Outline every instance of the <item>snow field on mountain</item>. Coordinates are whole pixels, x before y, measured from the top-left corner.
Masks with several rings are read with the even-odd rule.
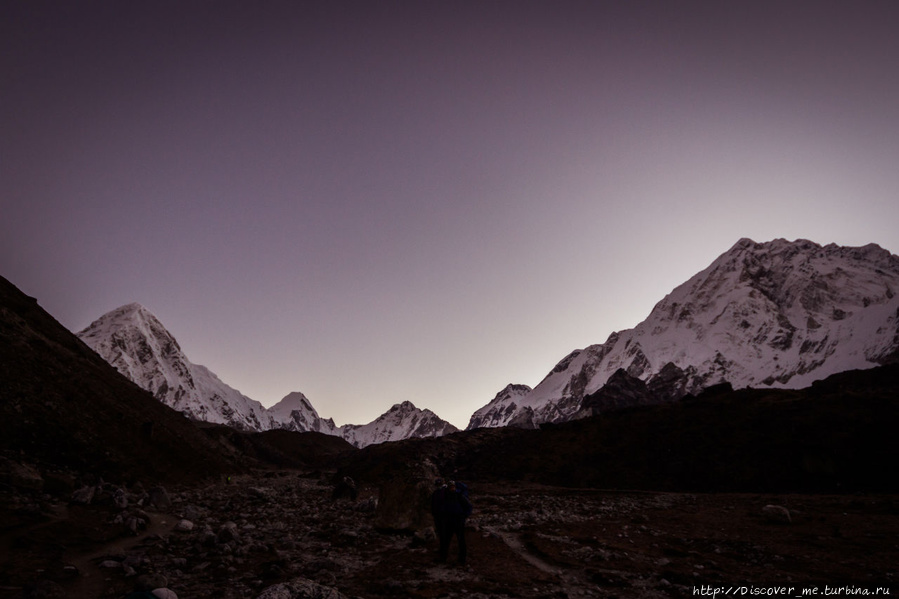
[[[851,369],[870,368],[899,348],[899,295],[899,258],[873,244],[858,248],[819,245],[805,240],[791,242],[780,240],[759,244],[744,238],[732,248],[666,296],[653,309],[647,319],[630,329],[611,334],[605,343],[591,346],[568,355],[529,393],[522,397],[498,397],[475,413],[469,426],[504,426],[525,412],[533,413],[534,424],[573,416],[582,397],[598,391],[619,368],[644,381],[654,378],[669,362],[686,372],[688,390],[693,392],[725,380],[737,388],[756,386],[799,388],[834,373]]]

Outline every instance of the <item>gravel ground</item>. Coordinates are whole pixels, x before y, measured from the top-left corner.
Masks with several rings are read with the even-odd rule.
[[[798,595],[803,588],[865,590],[895,584],[899,575],[899,511],[898,497],[879,495],[825,495],[695,494],[579,490],[519,484],[470,484],[475,511],[468,523],[469,560],[464,566],[455,563],[455,545],[448,564],[436,563],[436,541],[428,530],[402,534],[375,530],[378,489],[362,488],[356,500],[332,500],[332,487],[321,476],[309,477],[293,470],[239,477],[230,483],[170,491],[165,509],[150,505],[42,505],[41,517],[6,530],[2,535],[3,583],[0,597],[121,597],[138,586],[166,587],[182,598],[251,598],[276,595],[273,586],[293,584],[283,597],[310,597],[312,591],[350,597],[684,597],[731,586],[748,594],[792,587]],[[37,509],[23,501],[20,510]]]

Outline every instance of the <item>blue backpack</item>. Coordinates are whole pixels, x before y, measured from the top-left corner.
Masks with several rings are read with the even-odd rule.
[[[460,496],[464,516],[466,517],[470,516],[473,510],[473,506],[470,500],[468,486],[461,482],[457,481],[455,483],[456,489]]]
[[[459,481],[455,481],[455,485],[457,490],[467,499],[469,498],[469,489],[466,484]]]

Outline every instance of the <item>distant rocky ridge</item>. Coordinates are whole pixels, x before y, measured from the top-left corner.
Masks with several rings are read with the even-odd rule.
[[[139,304],[132,303],[110,311],[76,335],[129,380],[151,393],[160,401],[195,420],[226,425],[245,431],[261,431],[283,429],[300,432],[317,432],[343,437],[357,447],[405,438],[440,435],[458,430],[429,410],[420,410],[409,402],[395,405],[383,415],[367,425],[347,425],[337,428],[332,419],[322,419],[304,394],[294,391],[268,409],[223,382],[206,367],[191,363],[174,337],[151,312]]]
[[[530,393],[501,393],[472,416],[468,429],[512,425],[536,426],[545,422],[558,422],[608,409],[674,399],[726,381],[735,387],[801,388],[837,372],[869,368],[896,361],[899,343],[899,257],[873,244],[861,247],[822,246],[807,240],[791,242],[781,239],[761,244],[744,238],[713,263],[673,291],[655,306],[648,318],[632,329],[613,333],[606,342],[569,353]],[[646,390],[636,389],[633,380],[612,376],[619,371],[646,384]],[[607,383],[616,385],[600,394]]]
[[[533,417],[533,409],[527,406],[519,409],[518,405],[532,390],[531,386],[520,384],[509,384],[495,396],[491,402],[473,414],[471,420],[477,426],[468,426],[472,428],[506,426],[514,426],[518,428],[536,428]]]

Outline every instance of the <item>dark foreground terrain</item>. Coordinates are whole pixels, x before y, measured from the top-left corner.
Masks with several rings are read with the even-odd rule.
[[[230,481],[192,489],[170,490],[161,507],[63,504],[19,505],[20,524],[4,532],[0,546],[0,597],[121,597],[141,585],[168,587],[181,598],[314,597],[365,597],[688,597],[704,586],[791,587],[839,587],[855,590],[899,585],[899,497],[892,495],[808,495],[663,493],[566,489],[524,484],[471,484],[476,509],[468,524],[469,561],[464,567],[456,563],[454,544],[448,564],[436,564],[436,541],[424,531],[408,535],[378,529],[377,489],[361,488],[357,499],[332,499],[333,487],[321,477],[292,469],[239,476]]]

